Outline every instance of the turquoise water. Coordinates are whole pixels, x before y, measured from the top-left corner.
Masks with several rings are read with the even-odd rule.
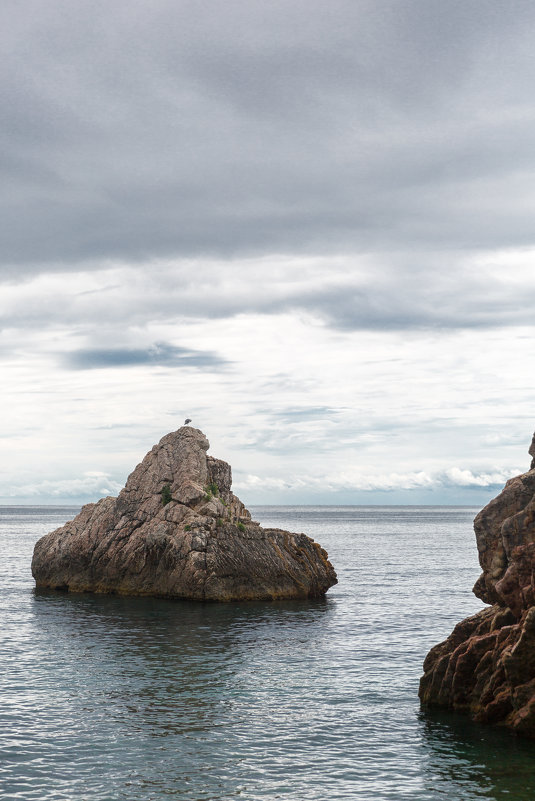
[[[455,623],[482,606],[469,591],[479,572],[471,523],[477,509],[428,507],[256,507],[252,513],[261,523],[309,533],[327,549],[340,579],[324,600],[216,605],[34,591],[29,565],[35,539],[75,515],[73,508],[0,508],[1,631],[0,638],[0,797],[4,799],[144,801],[174,798],[201,801],[286,799],[290,801],[362,800],[512,799],[526,801],[535,799],[535,744],[495,729],[475,725],[456,715],[420,713],[417,692],[422,660],[430,647],[448,634]]]

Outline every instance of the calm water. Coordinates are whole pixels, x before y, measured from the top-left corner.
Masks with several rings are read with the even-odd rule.
[[[477,509],[408,507],[255,507],[253,516],[264,524],[309,533],[327,548],[340,580],[323,601],[217,605],[35,592],[29,568],[35,539],[74,516],[73,508],[0,508],[1,631],[0,638],[0,797],[4,799],[145,801],[172,798],[199,801],[290,799],[297,801],[413,799],[417,800],[535,799],[535,745],[501,731],[474,725],[455,715],[421,715],[417,695],[422,660],[430,646],[447,636],[455,623],[482,606],[469,591],[479,572],[471,523]]]

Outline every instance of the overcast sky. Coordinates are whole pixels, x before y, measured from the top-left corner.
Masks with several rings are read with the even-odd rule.
[[[150,447],[189,416],[211,441],[211,453],[232,463],[235,490],[246,503],[453,503],[481,505],[496,494],[507,478],[530,467],[527,451],[535,423],[533,364],[535,337],[535,3],[528,0],[143,0],[4,0],[1,17],[0,278],[2,405],[0,420],[0,503],[83,503],[117,491]]]

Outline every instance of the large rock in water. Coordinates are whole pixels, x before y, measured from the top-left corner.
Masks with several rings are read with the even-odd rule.
[[[177,431],[164,436],[135,469],[117,498],[107,497],[84,507],[75,519],[40,539],[34,549],[32,572],[38,587],[75,591],[168,597],[208,601],[226,601],[242,599],[290,599],[322,596],[338,579],[324,549],[307,536],[274,529],[265,529],[251,519],[250,513],[231,491],[231,470],[229,464],[206,455],[210,443],[200,430],[184,426]]]
[[[426,657],[420,687],[420,697],[425,704],[466,711],[477,721],[500,723],[525,736],[535,738],[535,458],[530,470],[508,481],[503,491],[478,514],[474,522],[480,564],[483,571],[473,590],[477,597],[490,606],[458,624],[447,640],[435,646]],[[529,452],[535,457],[535,434]]]

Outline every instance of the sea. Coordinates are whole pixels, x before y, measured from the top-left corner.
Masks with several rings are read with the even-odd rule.
[[[448,635],[457,622],[483,607],[470,590],[479,573],[472,523],[476,507],[268,506],[252,508],[253,517],[265,526],[307,533],[326,548],[340,580],[321,600],[216,604],[36,591],[29,567],[35,540],[75,516],[74,507],[0,507],[0,799],[46,801],[161,801],[175,798],[190,801],[264,801],[278,799],[289,801],[421,801],[493,799],[532,801],[535,797],[535,744],[498,728],[476,725],[459,714],[421,710],[417,694],[423,659],[430,648]]]

